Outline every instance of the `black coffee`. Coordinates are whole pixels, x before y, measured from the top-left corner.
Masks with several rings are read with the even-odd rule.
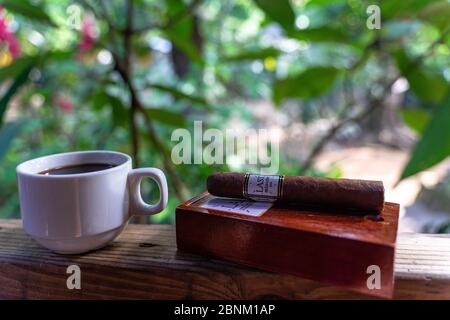
[[[85,164],[71,165],[58,167],[49,169],[39,172],[39,174],[48,175],[66,175],[84,173],[100,171],[112,168],[117,165],[102,163],[87,163]]]

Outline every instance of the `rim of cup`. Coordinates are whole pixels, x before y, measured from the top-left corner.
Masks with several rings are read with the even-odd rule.
[[[131,157],[124,153],[115,151],[101,150],[91,150],[87,151],[79,151],[60,153],[43,156],[25,161],[20,164],[16,167],[16,172],[18,175],[27,176],[35,178],[46,179],[60,179],[75,178],[88,177],[96,175],[102,175],[110,173],[114,171],[121,170],[127,163],[132,161]],[[79,154],[108,154],[117,156],[122,157],[123,161],[118,160],[118,163],[114,167],[102,170],[90,172],[61,175],[50,175],[40,174],[40,172],[51,169],[52,167],[39,166],[38,164],[47,160],[50,160],[66,156],[75,155]],[[40,167],[37,172],[36,167]],[[35,168],[34,170],[30,168]]]

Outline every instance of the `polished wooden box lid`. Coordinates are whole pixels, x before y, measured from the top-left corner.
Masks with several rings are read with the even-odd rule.
[[[398,223],[399,205],[394,203],[386,203],[380,216],[348,214],[341,209],[336,211],[274,204],[263,213],[264,208],[248,209],[242,205],[234,207],[220,204],[221,199],[204,192],[176,208],[177,249],[223,259],[269,271],[291,274],[317,281],[327,283],[376,296],[388,298],[392,297],[394,281],[394,263],[395,247]],[[241,209],[241,213],[235,213],[235,208]]]

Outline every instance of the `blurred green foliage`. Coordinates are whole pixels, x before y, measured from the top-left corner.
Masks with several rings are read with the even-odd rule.
[[[177,127],[190,127],[193,120],[202,120],[213,128],[223,128],[236,117],[252,125],[255,121],[247,105],[249,100],[271,100],[283,113],[287,105],[300,110],[290,121],[307,123],[328,114],[337,115],[344,120],[370,107],[381,107],[382,97],[390,94],[392,85],[400,78],[408,79],[407,98],[400,112],[408,125],[422,135],[401,178],[406,178],[439,162],[450,154],[450,102],[449,97],[450,65],[449,2],[445,0],[332,1],[328,0],[203,0],[138,0],[92,1],[40,0],[0,0],[4,19],[21,45],[21,55],[13,58],[4,46],[0,46],[0,217],[17,217],[19,212],[14,167],[22,161],[43,155],[74,150],[110,149],[133,154],[140,165],[174,169],[169,178],[170,187],[180,192],[172,193],[165,213],[152,218],[156,222],[173,222],[173,212],[181,197],[180,183],[188,190],[184,197],[203,191],[205,178],[216,170],[246,170],[224,166],[186,165],[172,166],[167,160],[171,131]],[[381,9],[381,30],[367,28],[367,6],[377,3]],[[298,160],[282,153],[280,173],[299,174],[301,166]],[[367,102],[364,106],[346,101],[347,85],[354,94],[364,97]],[[339,168],[322,173],[311,167],[306,174],[340,177]],[[151,183],[144,183],[145,197],[155,197]]]

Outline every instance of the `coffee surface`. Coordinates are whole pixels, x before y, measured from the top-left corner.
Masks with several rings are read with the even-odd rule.
[[[85,173],[100,171],[112,168],[117,165],[105,163],[84,163],[86,164],[81,164],[64,166],[47,169],[43,171],[39,172],[39,174],[48,175],[65,175]]]

